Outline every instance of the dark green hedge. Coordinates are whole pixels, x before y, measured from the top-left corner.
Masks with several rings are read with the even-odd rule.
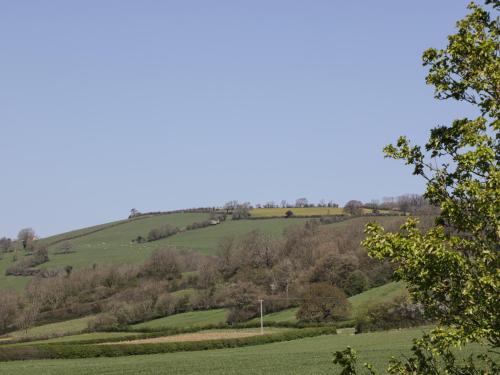
[[[64,359],[68,359],[102,357],[112,357],[132,355],[137,355],[167,353],[183,351],[194,351],[214,349],[221,349],[264,344],[282,341],[288,341],[303,338],[336,333],[335,327],[321,327],[317,328],[309,328],[297,329],[281,333],[274,334],[233,339],[227,339],[204,341],[162,343],[140,344],[118,344],[102,345],[75,343],[57,344],[47,344],[25,345],[21,346],[0,348],[0,361],[18,360],[25,359],[51,359],[55,358]]]

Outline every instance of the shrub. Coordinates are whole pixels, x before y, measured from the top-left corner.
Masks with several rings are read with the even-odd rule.
[[[420,325],[431,322],[425,318],[423,306],[410,302],[406,296],[400,296],[389,302],[365,306],[356,318],[356,328],[357,332],[363,332],[377,330],[385,330],[395,328],[405,328]]]
[[[155,241],[161,239],[177,234],[179,231],[179,229],[169,224],[165,224],[161,226],[156,228],[151,229],[149,233],[148,232],[147,240],[151,242],[151,241]]]

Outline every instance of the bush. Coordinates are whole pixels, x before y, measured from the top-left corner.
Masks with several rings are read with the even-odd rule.
[[[365,306],[356,318],[356,328],[357,332],[364,332],[376,330],[384,330],[396,328],[405,328],[420,325],[431,322],[425,318],[423,306],[409,301],[407,297],[403,296],[396,298],[390,302]]]
[[[173,249],[167,248],[155,251],[152,255],[150,260],[145,264],[143,270],[146,275],[171,280],[178,279],[181,275],[181,268],[179,256],[177,252]]]
[[[165,224],[161,226],[156,228],[151,229],[149,233],[148,232],[147,240],[151,242],[151,241],[155,241],[161,239],[177,234],[179,231],[179,229],[169,224]]]
[[[47,262],[49,260],[47,247],[42,246],[36,248],[32,255],[26,257],[22,260],[12,265],[6,269],[5,273],[6,275],[21,276],[31,276],[36,274],[40,272],[40,270],[35,268],[34,267]]]

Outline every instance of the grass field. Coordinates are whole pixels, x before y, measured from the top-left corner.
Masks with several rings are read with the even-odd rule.
[[[272,373],[277,375],[284,374],[338,374],[332,364],[332,353],[350,346],[360,353],[360,363],[370,362],[380,369],[384,368],[386,361],[393,355],[407,354],[411,345],[411,338],[421,335],[422,329],[401,330],[353,335],[329,335],[263,345],[240,348],[139,356],[69,360],[24,361],[0,363],[0,372],[4,375],[22,375],[36,373],[41,375],[56,374],[72,374],[76,375],[89,374],[174,374],[178,375],[191,374],[261,374]]]
[[[196,311],[177,314],[166,317],[153,320],[146,322],[133,325],[131,327],[136,330],[147,329],[175,328],[198,327],[213,324],[225,323],[228,311],[225,309],[213,309],[215,310]]]
[[[181,248],[189,248],[198,250],[203,253],[208,254],[214,254],[221,239],[228,236],[239,236],[254,230],[260,230],[271,235],[280,236],[285,228],[294,225],[299,225],[304,224],[307,219],[269,219],[267,220],[240,220],[236,221],[228,220],[218,225],[190,231],[184,232],[160,241],[156,241],[157,245],[172,245]]]
[[[391,300],[396,297],[404,294],[405,292],[404,284],[401,282],[392,282],[385,285],[378,287],[370,289],[360,294],[350,297],[349,300],[351,303],[353,316],[364,306],[375,303],[382,303]]]
[[[66,335],[74,333],[79,333],[87,328],[87,322],[93,318],[93,316],[87,316],[87,317],[76,319],[55,323],[43,325],[36,327],[29,328],[27,331],[21,330],[9,333],[7,336],[15,339],[32,338],[53,335]]]
[[[368,304],[378,302],[376,303],[388,301],[395,297],[403,294],[405,290],[402,282],[392,282],[385,285],[368,290],[362,293],[349,298],[352,307],[351,316],[355,317],[358,311]],[[299,308],[292,308],[273,313],[267,314],[264,317],[264,322],[297,322],[296,313]],[[255,318],[250,321],[253,322],[258,322],[261,318]]]
[[[89,333],[85,333],[73,335],[51,338],[52,339],[30,341],[30,344],[34,344],[43,343],[43,344],[50,343],[70,343],[76,341],[90,340],[103,339],[110,339],[118,337],[135,336],[141,334],[134,332],[93,332]],[[16,345],[24,345],[24,342],[19,344],[13,344]]]

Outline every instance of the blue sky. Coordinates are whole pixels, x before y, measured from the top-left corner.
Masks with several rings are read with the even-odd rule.
[[[234,199],[257,203],[306,196],[310,201],[333,200],[341,204],[352,198],[365,201],[386,196],[423,192],[423,184],[401,163],[383,158],[381,148],[403,134],[422,144],[432,127],[462,116],[466,109],[454,103],[434,101],[431,87],[425,86],[420,57],[425,48],[443,46],[456,21],[465,14],[467,1],[447,0],[395,1],[201,1],[20,1],[0,1],[0,235],[15,236],[20,228],[31,226],[42,236],[126,217],[131,207],[144,211],[215,205]]]

